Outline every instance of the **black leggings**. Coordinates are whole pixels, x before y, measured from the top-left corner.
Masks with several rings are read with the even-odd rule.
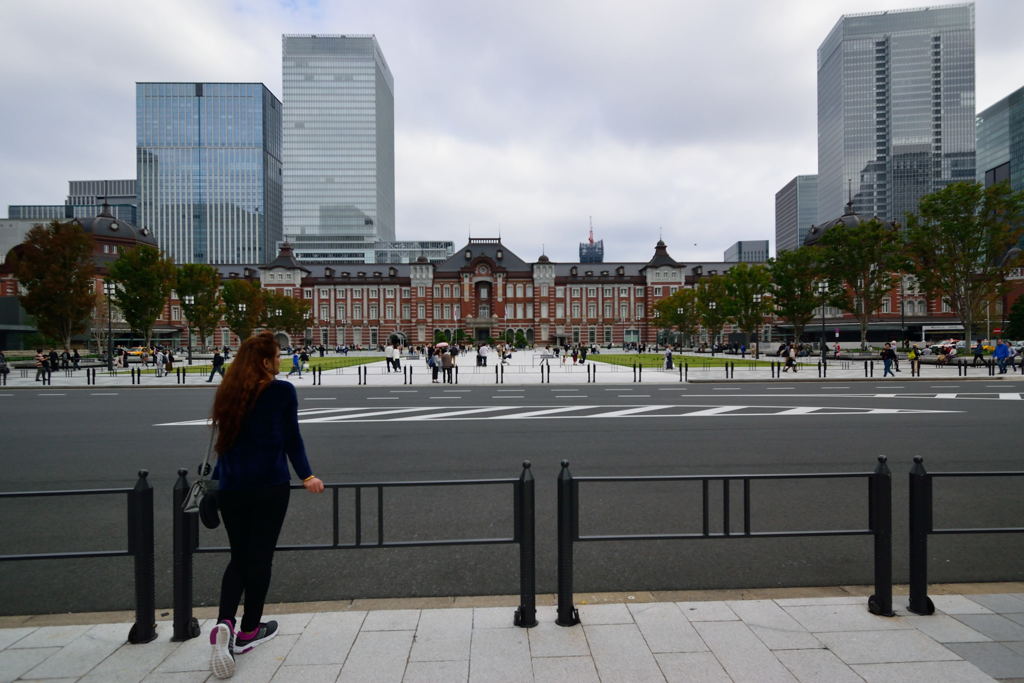
[[[240,626],[241,631],[251,631],[259,626],[270,582],[273,555],[289,503],[290,489],[287,484],[260,489],[218,492],[220,511],[229,539],[231,550],[231,559],[224,572],[222,581],[218,620],[234,619],[243,594],[245,598],[245,610]]]

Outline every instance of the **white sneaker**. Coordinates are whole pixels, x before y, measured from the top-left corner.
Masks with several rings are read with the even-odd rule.
[[[230,678],[235,672],[235,662],[232,652],[233,633],[230,622],[222,621],[217,624],[210,633],[210,640],[212,648],[210,663],[211,670],[215,677],[219,679]]]

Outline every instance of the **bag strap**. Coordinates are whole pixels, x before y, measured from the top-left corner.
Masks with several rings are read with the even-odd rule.
[[[211,434],[208,449],[203,463],[199,470],[199,475],[201,479],[208,479],[210,474],[212,473],[212,469],[209,464],[210,458],[213,448],[216,431],[216,428],[211,426]]]

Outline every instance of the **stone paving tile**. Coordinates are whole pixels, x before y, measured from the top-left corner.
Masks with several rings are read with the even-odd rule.
[[[617,603],[615,604],[591,605],[579,605],[578,609],[581,622],[586,625],[621,624],[630,624],[634,623],[633,617],[625,604]]]
[[[846,605],[866,605],[867,601],[865,597],[851,595],[849,596],[819,597],[805,597],[776,599],[775,602],[782,607],[803,606]]]
[[[473,610],[469,608],[457,608],[455,609],[429,610],[421,613],[413,647],[410,656],[410,661],[435,661],[468,660],[470,655]]]
[[[762,643],[748,626],[741,622],[700,622],[694,625],[702,638],[735,683],[790,683],[796,680],[767,647]]]
[[[301,636],[293,634],[278,636],[268,642],[245,654],[236,656],[236,680],[243,680],[247,683],[269,683],[298,641]]]
[[[27,648],[62,647],[68,644],[88,631],[93,626],[87,625],[72,625],[68,626],[53,626],[36,628],[35,632],[21,638],[16,642],[7,647],[11,648]]]
[[[398,683],[402,680],[415,632],[411,631],[361,631],[353,645],[338,679],[339,683],[352,683],[373,682],[386,683],[393,682]]]
[[[997,678],[1024,678],[1024,655],[1000,643],[964,643],[960,644],[947,644],[948,648],[960,656],[969,661],[987,674]]]
[[[664,682],[664,678],[654,656],[647,647],[640,631],[635,624],[611,624],[609,625],[593,625],[584,627],[595,665],[602,683],[640,683],[648,681]]]
[[[951,661],[947,662],[926,662],[856,665],[851,668],[868,683],[992,683],[992,679],[969,662],[961,661]]]
[[[820,642],[799,623],[772,600],[751,600],[749,601],[728,601],[728,605],[732,610],[760,639],[770,650],[797,649],[812,649],[821,647]]]
[[[88,675],[81,679],[79,683],[136,683],[155,669],[181,645],[170,641],[173,631],[171,622],[157,622],[157,639],[144,645],[123,644],[112,654],[90,671]]]
[[[123,645],[127,635],[126,624],[106,624],[92,627],[88,631],[66,645],[58,652],[24,675],[29,678],[73,678],[83,676]]]
[[[490,628],[473,630],[470,663],[470,682],[518,683],[529,680],[533,674],[528,637],[526,629],[513,627],[501,629]]]
[[[314,615],[313,613],[296,613],[294,614],[287,614],[273,615],[272,619],[278,622],[278,635],[301,635]],[[265,622],[270,617],[268,616],[263,618]]]
[[[29,635],[37,629],[34,627],[18,627],[14,628],[4,628],[0,629],[0,650],[3,650]]]
[[[1024,625],[1024,614],[1007,613],[1002,615],[1006,618],[1018,624]]]
[[[1024,641],[1024,626],[1001,615],[993,614],[989,615],[958,615],[954,618],[995,641]]]
[[[59,651],[59,646],[49,648],[22,648],[12,649],[0,652],[0,683],[7,683],[15,680],[28,671],[34,668]]]
[[[335,683],[341,671],[341,665],[304,665],[302,666],[280,666],[270,683]]]
[[[489,607],[479,608],[473,608],[473,629],[480,629],[503,628],[515,627],[514,620],[514,610],[504,607]]]
[[[837,604],[817,606],[792,606],[783,608],[806,629],[811,632],[867,630],[893,630],[911,628],[900,618],[882,617],[870,614],[865,603],[860,604]]]
[[[950,615],[967,614],[988,614],[992,612],[989,609],[971,599],[967,596],[959,595],[929,595],[936,609]]]
[[[156,673],[151,674],[144,679],[142,683],[203,683],[208,680],[216,680],[208,670],[203,672],[196,671],[186,672]],[[46,683],[56,683],[53,680]]]
[[[362,626],[361,631],[390,631],[415,630],[420,617],[420,610],[386,610],[369,612]]]
[[[178,643],[178,647],[171,652],[159,665],[151,675],[156,674],[195,671],[209,671],[210,646],[209,639],[209,630],[214,624],[213,620],[200,621],[200,633],[197,637]]]
[[[663,653],[654,655],[668,683],[692,683],[696,681],[703,683],[732,683],[732,679],[728,676],[715,656],[709,652],[696,652],[692,653]]]
[[[600,683],[593,660],[589,657],[548,657],[532,659],[534,683]]]
[[[904,621],[928,636],[941,643],[959,642],[989,642],[990,638],[967,626],[959,620],[947,615],[937,613],[929,616],[911,616],[901,617]]]
[[[314,615],[285,660],[285,665],[343,664],[366,616],[366,612],[323,613]]]
[[[822,649],[811,649],[807,650],[783,650],[775,653],[777,657],[801,683],[862,683],[862,679],[846,664],[830,651]]]
[[[706,621],[730,621],[739,619],[724,602],[676,602],[677,605],[685,617],[691,622]]]
[[[818,633],[817,637],[832,651],[845,662],[850,664],[892,663],[954,660],[958,658],[956,654],[918,631],[912,630],[901,631],[858,631]]]
[[[997,613],[1024,613],[1024,596],[1012,594],[981,594],[969,596],[971,600]]]
[[[642,603],[627,605],[649,648],[654,653],[666,653],[705,652],[708,648],[676,604],[672,603]]]
[[[1003,642],[1002,644],[1007,647],[1023,655],[1024,655],[1024,642]]]
[[[579,625],[571,627],[562,627],[550,620],[543,620],[538,616],[538,625],[527,630],[532,658],[590,656],[590,651],[583,628]]]
[[[410,661],[407,666],[403,683],[465,683],[468,679],[469,664],[468,660],[418,662]]]

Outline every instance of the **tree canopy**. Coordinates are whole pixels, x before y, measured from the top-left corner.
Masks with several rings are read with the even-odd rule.
[[[224,319],[230,329],[240,340],[244,340],[251,336],[254,329],[258,327],[264,315],[264,300],[262,291],[259,284],[243,279],[231,279],[224,282],[221,293],[224,304]]]
[[[61,341],[65,348],[70,348],[72,336],[86,331],[90,320],[96,291],[94,277],[95,269],[92,257],[94,240],[76,224],[53,221],[48,226],[38,225],[32,228],[13,256],[14,274],[26,292],[18,297],[26,312],[35,318],[37,328],[43,335]]]
[[[821,275],[821,270],[817,251],[812,247],[802,247],[797,249],[783,251],[768,262],[767,266],[771,279],[771,291],[775,314],[793,327],[794,342],[799,343],[807,325],[814,317],[819,306],[823,305],[823,298],[817,290],[817,284]]]
[[[700,323],[696,290],[681,288],[669,296],[657,302],[654,307],[657,314],[659,325],[666,329],[677,328],[684,340],[694,336]]]
[[[122,250],[118,259],[110,266],[107,280],[119,286],[114,297],[128,324],[133,331],[144,337],[147,347],[151,342],[153,325],[164,311],[170,294],[174,286],[177,272],[172,259],[163,255],[157,248],[146,245],[139,245],[130,249]]]
[[[952,184],[921,199],[918,214],[908,216],[907,249],[913,263],[913,270],[923,290],[933,297],[941,297],[962,322],[967,340],[973,338],[973,325],[987,305],[995,300],[1002,291],[1009,271],[1021,264],[1021,252],[1016,246],[1024,233],[1024,192],[1013,193],[1006,182],[986,188],[977,183],[962,182]]]
[[[724,281],[729,319],[733,320],[738,328],[749,335],[755,335],[772,308],[770,296],[771,278],[769,270],[764,265],[744,263],[734,264],[724,276]]]
[[[205,348],[207,339],[223,316],[224,310],[220,300],[220,276],[216,269],[206,264],[184,264],[178,267],[176,279],[176,289],[184,314],[190,325],[198,331],[201,347]]]
[[[277,290],[263,290],[263,315],[260,321],[260,325],[275,332],[280,330],[284,330],[293,336],[303,337],[308,323],[308,315],[311,307],[307,300],[287,296]]]
[[[730,317],[730,311],[728,305],[728,294],[725,287],[724,276],[720,275],[714,275],[700,280],[696,288],[696,305],[701,324],[707,329],[713,342],[720,333],[723,326]]]

